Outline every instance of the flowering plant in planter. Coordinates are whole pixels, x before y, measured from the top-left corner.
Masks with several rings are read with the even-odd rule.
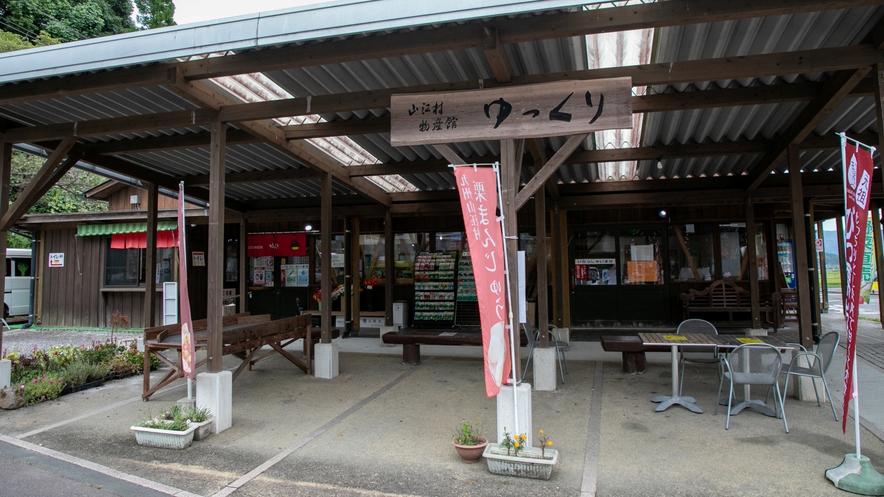
[[[526,435],[511,435],[504,426],[504,440],[498,444],[489,444],[483,454],[486,460],[490,472],[498,475],[517,476],[541,479],[549,479],[553,468],[558,459],[558,451],[551,448],[552,442],[541,429],[540,432],[541,448],[527,446]]]
[[[374,286],[379,284],[379,279],[373,276],[372,276],[362,281],[363,288],[371,289]]]
[[[339,285],[333,289],[331,293],[331,300],[334,301],[341,297],[344,293],[344,289],[343,285]],[[321,287],[317,287],[313,294],[313,298],[317,303],[321,303],[322,301]]]

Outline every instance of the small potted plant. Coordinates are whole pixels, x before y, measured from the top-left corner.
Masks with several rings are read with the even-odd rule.
[[[148,417],[130,428],[136,434],[136,441],[139,445],[164,448],[183,449],[191,445],[196,431],[210,425],[211,420],[207,409],[196,410],[192,409],[182,409],[179,405],[174,405],[154,418],[149,412]],[[194,422],[189,416],[206,418],[201,422]]]
[[[512,435],[504,428],[504,440],[500,443],[488,444],[483,454],[486,459],[489,471],[494,474],[542,479],[549,479],[558,458],[558,451],[551,448],[553,444],[543,430],[539,430],[541,447],[530,447],[526,445],[526,434]]]
[[[457,453],[465,463],[477,463],[481,458],[483,452],[488,444],[488,440],[481,435],[483,425],[479,422],[471,423],[464,419],[458,429],[454,437],[453,444]]]

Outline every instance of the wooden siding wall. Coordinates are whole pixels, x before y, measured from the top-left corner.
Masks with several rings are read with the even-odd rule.
[[[37,323],[51,327],[98,327],[104,323],[104,302],[100,290],[102,272],[100,270],[102,237],[76,237],[76,229],[63,230],[43,231],[38,248],[41,293],[40,314],[37,318]],[[56,268],[48,268],[49,253],[64,253],[64,267]]]
[[[147,205],[146,190],[132,186],[127,186],[112,194],[108,199],[108,211],[128,211],[137,210],[146,211]],[[160,194],[158,197],[158,210],[169,209],[177,209],[177,199]],[[131,195],[138,195],[140,200],[138,209],[134,209],[130,202]],[[185,208],[196,208],[197,206],[186,202]]]

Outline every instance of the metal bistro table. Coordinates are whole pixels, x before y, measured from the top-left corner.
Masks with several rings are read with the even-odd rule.
[[[638,333],[644,345],[657,345],[670,346],[672,358],[672,396],[662,395],[653,397],[650,401],[661,404],[656,407],[655,412],[661,412],[676,404],[680,405],[696,413],[702,413],[701,409],[696,405],[693,397],[679,395],[679,387],[678,348],[684,346],[706,346],[713,348],[720,345],[715,340],[716,336],[712,335],[688,333],[684,334]]]
[[[744,336],[718,335],[710,338],[717,342],[719,349],[726,353],[741,345],[756,343],[763,343],[771,345],[779,349],[781,353],[788,350],[792,350],[793,346],[787,344],[778,338],[767,336]],[[758,412],[771,417],[777,417],[776,411],[766,406],[764,402],[760,400],[751,400],[750,391],[751,385],[743,385],[743,399],[741,400],[735,398],[736,404],[732,406],[730,414],[734,416],[746,408],[750,408]],[[726,398],[718,401],[719,405],[727,406],[728,402]]]

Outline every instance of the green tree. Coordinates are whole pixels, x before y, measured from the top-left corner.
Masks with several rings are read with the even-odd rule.
[[[167,26],[171,26],[176,24],[174,20],[175,6],[172,0],[134,0],[137,11],[136,19],[140,29],[149,29]]]
[[[53,37],[65,42],[127,32],[135,30],[135,25],[132,20],[133,6],[131,0],[0,0],[0,29],[23,36],[32,41],[43,31]]]

